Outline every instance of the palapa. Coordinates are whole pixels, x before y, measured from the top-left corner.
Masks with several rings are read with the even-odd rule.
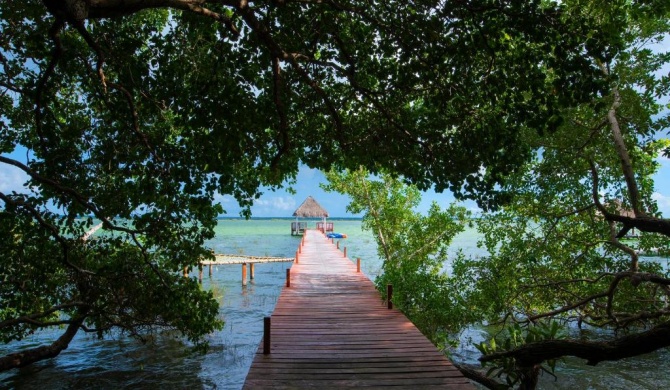
[[[294,217],[299,218],[325,218],[329,217],[329,213],[311,196],[308,196],[302,204],[297,208],[293,214]]]

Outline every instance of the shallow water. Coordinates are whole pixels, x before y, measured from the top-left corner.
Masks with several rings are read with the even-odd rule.
[[[255,265],[255,279],[245,287],[241,286],[241,265],[215,266],[211,280],[205,268],[203,286],[206,290],[212,288],[220,304],[220,314],[226,322],[223,330],[209,336],[210,348],[206,354],[194,354],[179,340],[169,335],[161,335],[154,342],[146,345],[124,338],[101,340],[79,334],[67,349],[56,358],[21,369],[0,374],[0,388],[40,390],[51,389],[218,389],[240,389],[262,337],[263,317],[271,314],[285,281],[285,271],[292,263],[270,263]],[[578,359],[569,359],[558,368],[559,376],[558,382],[546,374],[542,379],[542,389],[654,389],[670,387],[670,377],[666,374],[670,353],[666,350],[623,362],[602,364],[594,368],[585,366]],[[225,219],[220,221],[215,238],[207,244],[218,253],[286,257],[293,257],[301,238],[290,235],[290,220],[282,219],[265,220],[255,219],[250,221]],[[362,258],[362,271],[372,279],[380,272],[381,261],[377,255],[374,240],[370,233],[361,231],[361,222],[357,220],[335,220],[335,231],[348,234],[348,238],[341,241],[341,247],[346,246],[349,258]],[[484,255],[476,246],[477,236],[473,230],[469,230],[455,239],[453,253],[459,246],[468,254]],[[453,359],[461,362],[475,364],[479,354],[474,347],[465,345],[453,352]],[[23,342],[26,347],[50,340],[60,332],[43,332]],[[485,330],[472,328],[463,333],[463,340],[482,341],[486,335]],[[10,349],[6,346],[0,346],[0,354]]]

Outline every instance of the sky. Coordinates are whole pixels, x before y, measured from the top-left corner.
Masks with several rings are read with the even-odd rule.
[[[297,176],[297,182],[293,187],[296,192],[294,196],[285,190],[267,191],[257,200],[252,208],[252,217],[290,217],[297,208],[308,196],[312,196],[318,203],[328,211],[331,218],[342,218],[361,217],[347,212],[346,207],[349,202],[349,197],[336,193],[325,192],[318,184],[327,182],[322,172],[302,166]],[[670,217],[670,159],[663,157],[658,159],[661,168],[655,177],[655,191],[652,197],[657,201],[659,209],[666,218]],[[27,180],[27,176],[16,168],[0,163],[0,192],[7,193],[12,191],[23,192],[23,183]],[[456,200],[450,193],[437,193],[433,191],[423,192],[421,203],[416,211],[421,212],[426,212],[433,201],[437,202],[443,209]],[[239,217],[240,208],[234,198],[230,196],[218,196],[215,200],[221,203],[226,212],[225,217]],[[25,162],[26,157],[25,150],[3,155]],[[475,212],[479,210],[474,202],[468,201],[460,204]],[[669,136],[666,130],[665,137]]]
[[[323,208],[327,210],[331,218],[345,218],[358,217],[362,215],[349,213],[346,208],[349,202],[349,197],[333,192],[327,192],[321,189],[319,184],[327,182],[324,175],[321,171],[301,166],[297,178],[297,183],[293,187],[296,192],[295,196],[283,190],[273,192],[267,191],[257,200],[252,208],[252,217],[291,217],[294,212],[308,196],[312,196]],[[440,206],[446,207],[456,199],[450,194],[438,194],[433,191],[423,193],[422,201],[416,211],[427,212],[432,202],[436,201]],[[235,201],[231,196],[224,196],[217,199],[227,211],[226,217],[238,217],[240,210]],[[477,210],[475,202],[467,202],[462,204],[473,210]]]

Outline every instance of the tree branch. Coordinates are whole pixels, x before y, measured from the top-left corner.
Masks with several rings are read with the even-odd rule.
[[[555,359],[565,356],[572,356],[587,360],[587,364],[594,366],[603,361],[615,361],[655,351],[661,348],[670,346],[670,322],[666,322],[647,331],[626,336],[606,342],[596,342],[565,340],[550,340],[527,344],[510,351],[498,352],[480,357],[480,362],[488,362],[504,358],[514,358],[520,366],[528,367],[548,360]]]
[[[14,368],[18,368],[26,366],[41,360],[55,357],[62,351],[66,349],[85,320],[88,310],[84,308],[78,316],[74,318],[64,333],[54,342],[50,345],[25,350],[21,352],[9,354],[0,358],[0,372]]]
[[[465,377],[474,381],[480,384],[489,389],[494,390],[502,390],[509,389],[508,386],[493,379],[483,374],[478,371],[463,365],[455,364],[454,365]]]

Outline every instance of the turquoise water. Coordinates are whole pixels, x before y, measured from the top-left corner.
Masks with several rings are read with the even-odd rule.
[[[292,263],[270,263],[255,265],[255,278],[245,288],[241,284],[241,265],[215,266],[211,280],[205,268],[203,288],[212,289],[220,304],[220,315],[226,322],[225,329],[209,336],[210,350],[204,355],[190,353],[188,347],[170,335],[165,335],[146,345],[124,338],[100,340],[79,334],[67,349],[56,358],[21,369],[0,374],[0,388],[33,389],[155,389],[240,389],[262,336],[262,319],[271,313],[283,286],[286,272]],[[670,353],[664,351],[617,363],[604,363],[594,368],[585,366],[578,359],[569,360],[559,368],[559,381],[547,376],[542,379],[542,388],[553,389],[648,389],[669,388],[670,381],[665,372]],[[226,219],[219,222],[215,238],[207,244],[218,253],[258,256],[294,257],[301,237],[290,235],[290,219],[255,219],[250,221]],[[362,259],[362,271],[372,279],[380,272],[381,264],[372,234],[362,231],[360,220],[334,220],[335,231],[348,234],[348,238],[341,240],[341,247],[346,246],[349,259]],[[462,248],[467,254],[484,255],[483,251],[476,247],[477,235],[473,229],[456,237],[452,251]],[[453,352],[454,360],[474,364],[479,355],[475,348],[467,344]],[[43,332],[23,342],[26,347],[38,345],[58,336],[59,332]],[[462,340],[481,341],[487,336],[483,329],[471,328],[463,333]],[[0,354],[10,350],[11,346],[0,346]],[[309,227],[316,226],[313,220]]]

